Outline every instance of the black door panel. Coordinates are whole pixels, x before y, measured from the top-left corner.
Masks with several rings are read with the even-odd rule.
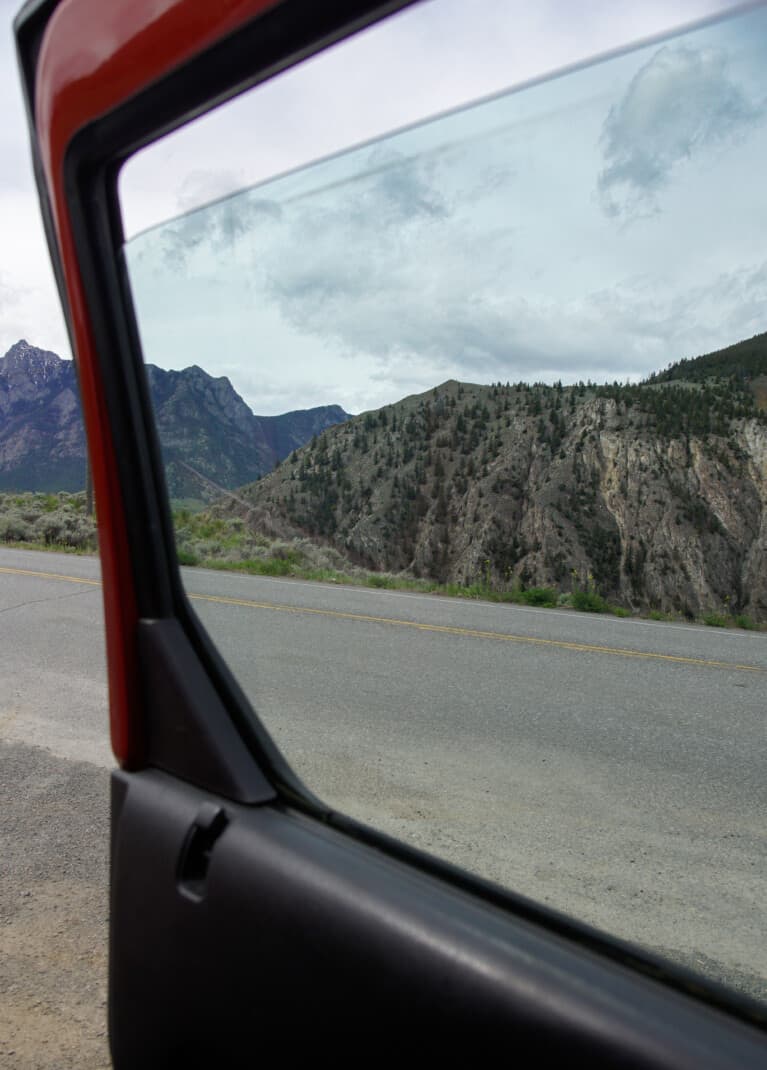
[[[756,1064],[764,1052],[757,1035],[688,999],[503,913],[313,819],[275,805],[247,807],[211,797],[158,771],[113,775],[113,860],[111,977],[112,1043],[116,1066],[245,1065],[255,1061],[263,1043],[274,1040],[294,1051],[321,1042],[333,1055],[352,1057],[361,1033],[379,1049],[399,1046],[410,1030],[435,1053],[449,1053],[458,1038],[480,1043],[502,1034],[516,1056],[622,1067],[741,1067]],[[201,823],[218,823],[201,879],[192,895],[184,868]]]

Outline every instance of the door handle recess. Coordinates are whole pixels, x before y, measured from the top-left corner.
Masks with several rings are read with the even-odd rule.
[[[181,893],[196,902],[200,902],[205,896],[207,889],[207,878],[213,847],[228,823],[228,818],[224,809],[211,801],[202,803],[186,838],[181,852],[178,873],[178,885]]]

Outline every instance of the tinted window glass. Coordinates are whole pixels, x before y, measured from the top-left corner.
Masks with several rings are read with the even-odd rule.
[[[198,198],[207,181],[209,202],[132,237],[126,255],[163,448],[185,583],[193,605],[299,776],[332,806],[524,893],[763,998],[767,963],[760,922],[764,890],[764,689],[767,671],[764,533],[767,528],[767,338],[765,332],[765,12],[762,8],[665,38],[431,119],[212,201],[237,176],[200,167],[176,196]]]

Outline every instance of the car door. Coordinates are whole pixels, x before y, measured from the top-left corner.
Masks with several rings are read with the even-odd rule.
[[[404,3],[235,0],[214,5],[198,0],[102,4],[99,0],[33,0],[18,15],[16,27],[43,216],[78,367],[98,512],[108,655],[111,735],[116,762],[111,795],[110,1040],[115,1066],[242,1065],[278,1052],[282,1058],[317,1051],[342,1060],[381,1055],[416,1058],[451,1055],[460,1043],[480,1057],[493,1051],[519,1062],[577,1062],[598,1066],[737,1067],[764,1065],[767,1049],[759,1006],[529,899],[503,889],[335,811],[305,787],[273,742],[193,608],[180,576],[161,456],[126,268],[117,181],[121,166],[135,151],[192,118],[402,7]]]

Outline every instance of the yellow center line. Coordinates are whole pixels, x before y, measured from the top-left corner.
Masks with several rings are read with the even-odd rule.
[[[57,574],[49,572],[0,566],[0,573],[29,576],[34,577],[83,584],[101,587],[101,581],[87,578],[78,577],[62,574]]]
[[[410,621],[400,619],[310,607],[297,606],[221,596],[187,593],[194,600],[278,612],[322,616],[339,619],[404,627],[422,631],[522,644],[544,646],[580,652],[604,654],[623,657],[656,660],[712,668],[759,673],[766,673],[767,669],[754,665],[733,663],[707,659],[560,640]],[[96,586],[102,586],[99,580],[41,571],[0,566],[0,573],[11,574]]]
[[[701,658],[641,651],[590,644],[466,628],[409,621],[400,619],[309,607],[294,606],[212,595],[189,594],[190,599],[244,607],[299,614],[310,614],[369,623],[378,623],[431,632],[514,643],[545,646],[582,652],[607,654],[615,656],[651,659],[714,668],[763,673],[767,670],[759,666],[733,663]]]

